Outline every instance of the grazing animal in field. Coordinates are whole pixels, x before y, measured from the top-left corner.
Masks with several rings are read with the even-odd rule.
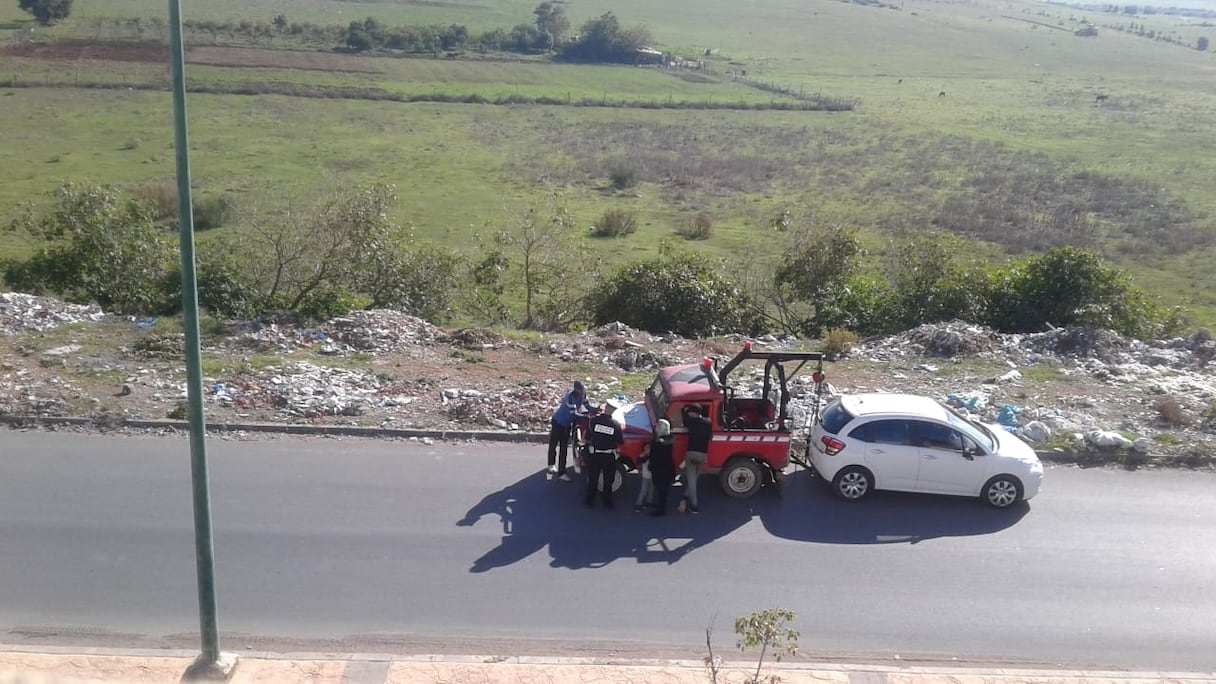
[[[1096,96],[1096,103],[1103,103],[1108,102],[1109,96],[1104,94],[1100,94]]]
[[[938,97],[941,98],[945,98],[946,96],[946,91],[943,90],[938,93]]]
[[[901,78],[897,80],[897,84],[902,84],[903,80],[902,78]]]

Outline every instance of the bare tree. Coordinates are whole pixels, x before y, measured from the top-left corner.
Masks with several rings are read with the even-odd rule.
[[[585,299],[597,280],[601,264],[587,246],[583,232],[574,225],[572,218],[561,203],[561,196],[552,192],[544,205],[528,207],[517,212],[505,207],[510,227],[495,234],[493,252],[499,256],[498,268],[506,283],[504,294],[522,297],[523,309],[520,327],[528,329],[562,330],[586,318]]]

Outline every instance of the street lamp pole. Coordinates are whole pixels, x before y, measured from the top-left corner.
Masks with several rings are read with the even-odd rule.
[[[179,205],[180,252],[185,358],[186,363],[194,527],[201,644],[201,654],[185,673],[184,680],[221,680],[229,678],[235,666],[235,657],[220,653],[218,630],[214,555],[202,388],[201,339],[199,322],[190,165],[186,104],[185,67],[180,0],[169,0],[172,82],[177,180]]]

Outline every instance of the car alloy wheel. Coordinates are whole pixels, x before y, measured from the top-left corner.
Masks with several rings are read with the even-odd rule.
[[[845,500],[852,501],[860,500],[870,492],[873,486],[871,476],[865,469],[855,466],[851,466],[840,471],[836,476],[833,483],[833,487],[838,496]]]
[[[995,508],[1007,508],[1021,499],[1020,485],[1015,479],[1009,476],[998,476],[989,482],[984,488],[983,497],[986,503]]]

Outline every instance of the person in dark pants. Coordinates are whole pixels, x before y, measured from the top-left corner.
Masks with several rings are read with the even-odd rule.
[[[694,514],[699,513],[697,490],[697,484],[701,469],[707,461],[709,447],[712,435],[712,421],[704,416],[704,410],[696,404],[688,406],[684,411],[683,421],[688,433],[688,442],[684,465],[685,495],[678,508],[681,513],[687,511]]]
[[[575,416],[581,409],[591,410],[591,405],[587,400],[585,387],[581,381],[575,381],[572,388],[563,398],[562,402],[552,415],[547,455],[548,461],[548,472],[553,478],[568,481],[572,478],[566,473],[570,437]],[[557,458],[560,447],[560,460]]]
[[[588,468],[588,482],[584,504],[588,506],[593,506],[597,486],[602,478],[602,501],[606,509],[613,509],[612,488],[616,471],[616,451],[624,442],[623,432],[621,428],[611,416],[611,408],[606,404],[589,421],[588,431],[590,439],[590,452]]]
[[[653,517],[666,515],[667,501],[670,488],[675,476],[675,469],[673,457],[673,447],[674,441],[671,434],[671,426],[669,421],[661,418],[656,424],[656,435],[648,447],[647,455],[655,501],[654,506],[650,513]]]

